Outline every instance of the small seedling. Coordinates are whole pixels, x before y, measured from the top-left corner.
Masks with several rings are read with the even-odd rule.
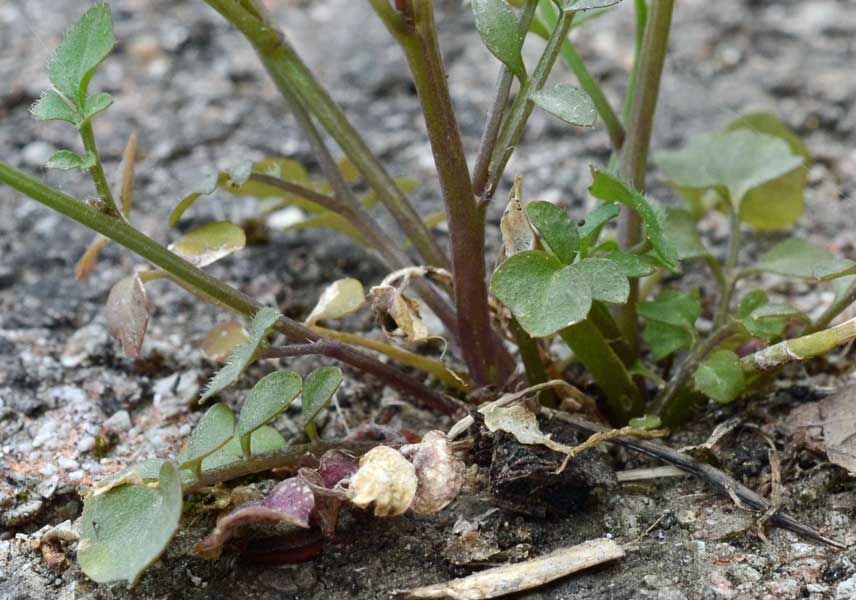
[[[815,358],[856,337],[854,322],[828,327],[856,297],[856,264],[795,237],[785,239],[754,261],[741,256],[742,241],[749,231],[787,231],[801,215],[810,156],[801,141],[773,115],[755,112],[690,141],[684,149],[654,154],[658,172],[686,202],[686,208],[666,207],[644,193],[647,159],[674,0],[636,0],[637,42],[623,110],[615,111],[571,42],[574,29],[607,13],[621,0],[472,0],[475,28],[501,67],[496,91],[472,172],[458,131],[431,0],[371,0],[371,6],[403,50],[420,100],[446,211],[422,216],[407,199],[417,182],[392,177],[257,0],[205,0],[250,42],[313,148],[320,168],[316,176],[291,159],[275,157],[214,173],[181,199],[164,223],[173,227],[206,195],[252,196],[258,200],[257,221],[273,228],[329,227],[350,237],[391,274],[377,286],[349,278],[331,283],[302,324],[256,301],[202,269],[244,247],[248,237],[238,224],[217,221],[200,226],[163,247],[130,225],[136,136],[128,143],[118,203],[113,197],[95,142],[93,119],[103,118],[113,99],[106,93],[89,93],[89,80],[115,44],[110,6],[97,3],[70,29],[47,68],[52,88],[31,107],[35,119],[64,121],[79,130],[83,151],[60,150],[46,166],[89,173],[97,196],[83,203],[0,161],[0,181],[100,234],[77,265],[80,278],[95,269],[98,251],[111,239],[149,263],[115,284],[107,300],[107,323],[130,357],[142,353],[150,314],[147,282],[167,278],[207,302],[227,308],[251,320],[248,328],[234,321],[218,326],[202,344],[209,357],[230,357],[202,393],[203,404],[237,383],[254,361],[318,354],[375,377],[422,406],[448,415],[486,390],[509,391],[525,377],[544,403],[556,406],[563,396],[623,427],[614,434],[660,435],[660,426],[679,427],[706,399],[728,404],[764,384],[785,363]],[[291,371],[270,372],[249,390],[237,415],[227,403],[213,403],[199,419],[182,453],[132,466],[91,490],[85,503],[79,560],[84,572],[96,581],[136,580],[161,553],[179,525],[185,494],[279,466],[303,467],[264,499],[229,512],[197,549],[208,558],[217,557],[239,522],[287,522],[302,528],[314,523],[330,534],[342,503],[372,508],[377,516],[437,512],[459,492],[462,468],[443,434],[429,434],[415,447],[376,447],[357,465],[355,456],[378,444],[324,440],[316,421],[342,384],[343,372],[326,366],[303,377]],[[486,255],[486,209],[500,190],[511,153],[522,144],[528,117],[537,108],[574,127],[605,126],[614,150],[610,162],[592,167],[590,193],[596,206],[586,214],[571,214],[551,202],[529,201],[518,177],[500,227],[504,243],[498,258]],[[761,272],[835,286],[835,300],[816,321],[750,283]],[[558,387],[548,380],[571,377],[570,362],[551,355],[555,339],[561,339],[594,382],[595,403],[568,382]],[[724,261],[701,238],[697,223],[719,212],[731,223]],[[291,445],[273,425],[298,396],[308,445]],[[330,327],[340,318],[371,307],[386,340]],[[489,418],[524,436],[533,434],[532,423],[510,409]],[[710,268],[713,284],[702,290],[682,287],[679,274],[695,268]],[[546,45],[538,61],[527,65],[520,50],[529,34],[545,37]],[[560,57],[580,84],[544,85]],[[464,370],[422,352],[438,341],[449,346]],[[381,207],[398,223],[403,240],[392,235],[377,219]],[[449,255],[431,229],[444,220],[449,230]],[[306,218],[283,225],[280,210],[302,210]],[[432,332],[422,314],[427,306],[444,328]],[[299,462],[308,450],[319,459],[313,468]],[[326,139],[333,140],[345,158],[336,161]],[[289,339],[283,346],[272,340],[281,333]],[[716,296],[713,311],[703,300]]]

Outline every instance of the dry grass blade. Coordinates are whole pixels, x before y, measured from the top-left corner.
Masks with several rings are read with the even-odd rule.
[[[134,184],[135,166],[137,154],[138,140],[136,131],[132,131],[123,154],[121,167],[120,196],[120,203],[124,216],[128,219],[132,207]]]
[[[391,597],[398,600],[419,599],[450,598],[454,600],[479,600],[498,597],[531,589],[593,566],[624,557],[625,553],[621,546],[612,540],[604,539],[595,539],[574,546],[560,549],[544,556],[535,559],[485,570],[466,577],[439,584],[392,593]]]

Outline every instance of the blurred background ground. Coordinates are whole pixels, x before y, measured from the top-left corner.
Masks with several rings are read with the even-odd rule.
[[[0,187],[0,598],[201,598],[216,597],[377,598],[390,589],[440,581],[467,571],[451,567],[441,552],[455,522],[474,507],[454,504],[437,519],[353,520],[340,541],[312,563],[278,568],[240,565],[231,556],[212,564],[193,557],[192,546],[205,529],[187,529],[132,595],[122,586],[92,586],[74,565],[73,552],[51,559],[31,546],[44,527],[80,516],[79,489],[132,461],[173,452],[198,416],[187,403],[214,368],[198,351],[199,340],[224,316],[165,283],[152,285],[153,318],[141,361],[125,359],[107,334],[101,309],[111,286],[138,262],[113,245],[103,252],[99,268],[85,283],[73,280],[73,266],[93,235],[4,187]],[[712,130],[750,110],[771,110],[803,137],[815,159],[799,234],[853,260],[856,186],[856,10],[850,0],[678,0],[653,142],[654,150],[681,146],[692,134]],[[206,169],[268,156],[288,156],[314,166],[310,151],[245,42],[200,0],[114,0],[117,50],[94,78],[93,88],[109,91],[117,102],[94,126],[109,173],[114,171],[130,131],[138,130],[143,157],[137,168],[134,224],[163,242],[177,235],[165,225],[169,211]],[[528,598],[856,598],[854,552],[836,554],[776,531],[769,545],[738,535],[743,515],[693,481],[684,479],[600,499],[579,516],[551,524],[500,513],[490,525],[507,533],[505,545],[527,544],[533,555],[607,532],[627,542],[664,517],[636,552],[620,563],[528,594]],[[345,0],[267,0],[304,57],[395,174],[419,177],[418,206],[426,214],[441,207],[415,95],[399,52],[365,3]],[[79,198],[93,193],[84,177],[42,168],[55,149],[78,147],[73,131],[62,124],[34,122],[26,109],[48,85],[45,66],[64,29],[89,5],[81,0],[8,0],[0,3],[0,157]],[[346,274],[373,284],[383,271],[344,238],[325,232],[272,232],[269,241],[216,264],[211,271],[261,300],[303,317],[325,284]],[[606,163],[610,151],[605,129],[575,130],[537,111],[507,175],[523,174],[526,198],[554,200],[580,215],[587,204],[588,165]],[[457,0],[437,1],[451,87],[468,151],[476,149],[498,65],[477,40],[469,8]],[[577,32],[577,45],[616,106],[623,95],[633,44],[633,7],[629,1]],[[815,526],[853,540],[856,500],[853,485],[834,470],[820,466],[788,484],[790,505]],[[214,219],[249,217],[252,203],[207,198],[195,204],[178,231]],[[350,376],[341,403],[358,420],[391,396],[371,382]],[[764,478],[764,451],[748,449],[729,458],[750,486]],[[779,282],[778,289],[811,312],[831,298],[829,290]],[[719,247],[727,227],[714,217],[703,223],[712,246]],[[677,201],[652,171],[650,193],[665,202]],[[809,387],[847,384],[822,374],[803,382]],[[802,400],[789,389],[770,400],[788,407]],[[115,444],[102,455],[94,441],[111,430]],[[287,433],[297,433],[300,425],[287,414],[276,424]],[[699,431],[708,432],[723,414],[714,412]],[[779,238],[764,235],[752,243],[762,249]],[[490,215],[495,225],[503,203],[497,200]],[[527,48],[527,56],[538,56],[538,42]],[[560,66],[554,79],[572,80]],[[329,417],[331,432],[342,425]]]

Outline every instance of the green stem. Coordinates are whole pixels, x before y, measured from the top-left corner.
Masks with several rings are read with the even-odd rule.
[[[514,76],[509,68],[503,63],[498,79],[497,89],[493,103],[489,111],[473,171],[473,188],[476,196],[482,199],[488,180],[490,161],[494,151],[507,105]],[[528,0],[518,20],[520,33],[525,36],[538,4],[539,0]]]
[[[466,325],[459,328],[458,337],[463,357],[475,382],[480,385],[502,383],[514,368],[511,358],[494,334],[489,310],[485,256],[485,216],[476,199],[455,113],[449,92],[438,42],[432,2],[428,0],[414,0],[410,7],[411,13],[405,15],[393,11],[386,0],[371,0],[373,7],[403,49],[419,97],[443,195],[449,227],[456,308],[459,322]]]
[[[648,12],[647,0],[635,0],[634,5],[636,20],[636,34],[633,63],[629,77],[622,113],[622,121],[625,126],[629,123],[632,103],[638,77],[640,59],[641,55],[645,29],[647,24]]]
[[[723,284],[721,297],[714,318],[714,328],[720,328],[727,320],[735,286],[741,275],[737,269],[738,256],[742,238],[739,215],[736,210],[730,210],[729,221],[730,228],[728,253],[723,272]]]
[[[491,198],[501,178],[508,161],[521,140],[526,124],[534,106],[530,95],[542,88],[560,53],[562,42],[566,39],[576,13],[572,12],[562,12],[537,65],[529,79],[522,84],[500,132],[495,151],[490,163],[488,181],[485,190],[485,198]]]
[[[678,414],[674,402],[680,402],[685,397],[680,394],[689,382],[699,365],[703,361],[726,340],[738,330],[737,325],[732,323],[723,326],[713,331],[704,341],[699,344],[689,353],[675,373],[669,378],[669,383],[652,406],[650,414]]]
[[[851,319],[834,327],[778,343],[756,352],[741,359],[741,365],[745,373],[750,376],[776,369],[791,362],[807,360],[827,353],[836,347],[850,342],[856,338],[856,319]]]
[[[588,319],[561,330],[560,335],[574,353],[579,362],[591,373],[605,397],[608,411],[616,424],[623,425],[632,417],[641,416],[644,411],[644,403],[641,393],[621,359],[615,352],[593,322]]]
[[[329,450],[343,450],[358,457],[381,443],[379,442],[358,442],[341,440],[339,441],[319,441],[307,444],[292,445],[282,449],[255,455],[243,460],[212,469],[205,470],[190,482],[183,484],[183,493],[189,493],[224,482],[273,469],[285,469],[298,467],[307,454],[319,457]]]
[[[619,159],[618,174],[642,193],[645,188],[645,176],[655,113],[671,24],[674,0],[652,0],[652,6],[646,26],[640,53],[637,83],[634,90],[626,136]],[[616,306],[613,313],[634,355],[638,355],[639,344],[637,322],[638,280],[631,279],[631,294],[626,304]],[[623,207],[619,217],[618,232],[618,244],[623,249],[631,248],[642,239],[641,221],[638,214],[627,207]]]
[[[240,5],[231,0],[206,0],[207,3],[241,31],[255,49],[277,88],[286,96],[297,98],[301,104],[314,115],[364,177],[369,186],[376,191],[380,200],[390,212],[427,264],[448,269],[449,262],[428,228],[390,175],[324,88],[317,80],[286,39],[284,34],[267,21],[260,20]]]
[[[91,176],[95,185],[99,198],[103,204],[109,216],[120,218],[124,218],[122,212],[118,209],[106,178],[98,151],[94,135],[91,119],[81,126],[80,132],[84,147],[87,154],[91,152],[95,158],[95,163],[89,170]]]
[[[833,302],[813,324],[809,327],[808,332],[811,333],[817,332],[828,326],[832,321],[852,304],[856,301],[856,279],[846,291],[846,292]]]
[[[253,316],[261,305],[244,293],[224,283],[186,261],[123,221],[106,215],[69,196],[34,179],[0,160],[0,181],[39,202],[123,246],[172,276],[182,285],[196,292],[203,297],[249,317]],[[398,370],[340,342],[336,342],[334,357],[361,370],[372,373],[391,385],[427,404],[448,412],[449,402],[444,396]],[[323,339],[317,332],[285,316],[281,316],[276,328],[294,341],[313,342]]]
[[[510,327],[515,337],[524,367],[527,381],[530,386],[546,383],[550,378],[543,361],[538,342],[529,335],[512,316]],[[559,404],[556,394],[551,389],[545,389],[539,393],[539,400],[542,405],[557,408]]]
[[[591,98],[597,110],[607,129],[614,152],[620,150],[624,140],[625,132],[622,124],[605,95],[600,85],[593,77],[570,39],[566,36],[561,45],[561,57],[576,77],[581,87]],[[547,22],[547,27],[554,27],[559,17],[558,11],[550,2],[543,2],[541,14]],[[535,33],[542,33],[539,29]]]

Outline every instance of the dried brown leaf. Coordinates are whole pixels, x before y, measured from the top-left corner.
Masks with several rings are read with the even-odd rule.
[[[106,306],[106,317],[110,333],[121,342],[125,354],[132,358],[138,355],[143,343],[149,320],[150,312],[148,300],[143,283],[138,275],[134,275],[121,280],[114,285],[109,294]]]
[[[856,390],[849,388],[820,400],[820,414],[823,425],[823,437],[827,455],[830,461],[856,475]]]
[[[206,335],[201,344],[202,350],[206,357],[215,362],[224,362],[231,354],[234,349],[239,345],[249,339],[249,334],[241,321],[233,320],[229,320],[216,326]]]
[[[463,482],[464,464],[455,457],[450,441],[442,431],[430,431],[424,435],[420,443],[402,448],[401,453],[409,457],[416,470],[418,485],[415,495],[410,507],[416,514],[427,515],[439,512],[457,497]]]
[[[361,508],[366,508],[374,502],[374,516],[396,516],[405,512],[410,506],[415,496],[418,485],[418,481],[415,467],[399,451],[387,446],[377,446],[361,457],[359,469],[352,479],[349,487],[348,494],[352,503]]]
[[[110,239],[100,236],[95,239],[81,256],[77,263],[75,271],[75,278],[78,280],[84,280],[90,275],[94,268],[101,250],[110,243]]]
[[[423,342],[429,340],[429,334],[426,326],[420,316],[418,303],[403,294],[393,286],[385,285],[372,287],[368,296],[378,321],[387,334],[393,336],[405,337],[409,341],[415,343]]]

